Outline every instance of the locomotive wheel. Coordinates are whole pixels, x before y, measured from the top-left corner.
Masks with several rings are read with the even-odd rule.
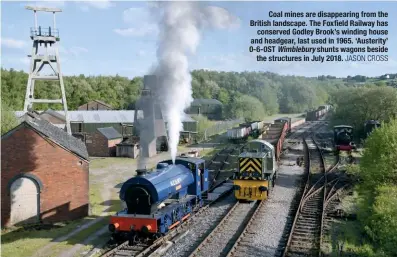
[[[153,238],[154,236],[154,240],[155,240],[162,237],[161,233],[157,233],[155,234],[154,234]]]

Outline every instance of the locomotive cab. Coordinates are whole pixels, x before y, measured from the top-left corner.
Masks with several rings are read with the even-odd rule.
[[[351,150],[356,148],[354,143],[353,140],[353,128],[352,126],[344,125],[340,125],[338,126],[334,126],[334,141],[336,150],[338,151],[342,150],[343,151],[351,151]]]
[[[245,151],[239,155],[238,164],[238,169],[235,174],[233,183],[234,183],[235,198],[241,201],[246,201],[265,200],[268,196],[270,188],[274,186],[274,182],[276,175],[276,160],[274,147],[269,142],[262,140],[252,140],[244,147]]]

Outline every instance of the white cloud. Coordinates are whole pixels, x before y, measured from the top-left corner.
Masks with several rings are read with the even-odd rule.
[[[96,0],[92,1],[75,1],[75,2],[79,7],[82,11],[89,11],[90,7],[98,9],[103,9],[101,10],[107,9],[114,6],[114,3],[110,2],[112,1],[104,0]]]
[[[138,8],[129,8],[123,12],[123,21],[127,24],[128,28],[117,28],[112,31],[122,36],[129,37],[143,37],[148,35],[157,34],[158,30],[157,26],[155,22],[150,15],[149,9],[144,7]]]
[[[238,55],[234,54],[225,54],[223,55],[219,55],[211,56],[210,58],[216,62],[220,64],[231,64],[236,62],[238,58]]]
[[[205,20],[205,24],[212,26],[218,29],[235,28],[239,28],[240,26],[241,21],[239,17],[235,16],[223,8],[214,6],[206,6],[203,10],[202,16],[203,15],[204,16],[203,20]]]
[[[55,0],[51,1],[34,1],[24,2],[20,4],[20,5],[24,7],[26,6],[41,7],[58,8],[64,7],[66,3],[65,2],[65,1],[58,0]]]
[[[27,42],[22,40],[20,40],[9,38],[1,38],[1,45],[5,46],[3,47],[12,48],[21,49],[26,47],[27,46]]]
[[[88,52],[88,49],[87,49],[83,47],[71,47],[69,50],[70,53],[75,56],[75,57],[80,56],[81,53],[85,53]]]
[[[142,57],[146,55],[147,53],[143,50],[139,50],[136,55],[139,57]]]
[[[132,36],[133,37],[141,37],[152,34],[156,34],[157,32],[157,27],[153,25],[146,25],[146,26],[138,28],[134,28],[118,29],[114,29],[113,31],[118,34],[122,36],[128,37]]]

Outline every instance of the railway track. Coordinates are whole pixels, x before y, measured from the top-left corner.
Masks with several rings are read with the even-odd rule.
[[[308,169],[308,176],[300,202],[297,208],[295,208],[296,212],[295,218],[291,226],[286,246],[283,250],[281,256],[285,257],[296,256],[320,256],[321,242],[323,230],[325,208],[329,201],[338,190],[337,185],[343,181],[339,175],[333,172],[338,165],[338,161],[332,165],[328,171],[326,171],[324,157],[313,137],[305,139],[304,144],[308,153],[306,168]]]
[[[261,202],[256,202],[250,205],[237,202],[217,225],[201,242],[188,257],[205,256],[246,256],[243,249],[238,246],[242,243],[242,240],[247,238],[247,235],[255,233],[256,229],[254,222],[256,218],[262,216],[266,210],[265,205],[265,201]],[[317,123],[315,124],[307,124],[304,129],[309,130],[309,133],[317,127],[324,125],[321,123]],[[297,138],[302,135],[293,133],[289,137]],[[289,150],[281,152],[284,154]]]
[[[204,206],[201,208],[188,219],[164,236],[153,242],[141,242],[130,246],[127,241],[108,251],[102,254],[101,257],[142,257],[160,254],[179,239],[179,237],[183,234],[190,223],[194,220],[195,216],[204,215],[210,206],[222,198],[222,196],[227,194],[231,191],[227,191],[214,200],[204,200]],[[230,163],[229,156],[239,151],[242,145],[232,145],[224,148],[211,159],[208,164],[207,164],[210,170],[210,177],[212,182],[210,185],[210,191],[226,182],[231,175],[229,172],[227,175],[222,174],[223,168]],[[205,195],[203,195],[204,199]]]
[[[218,224],[204,239],[194,250],[188,257],[209,256],[226,256],[233,250],[235,246],[233,243],[240,239],[239,234],[240,236],[244,232],[246,227],[251,221],[259,209],[263,204],[258,202],[252,203],[242,203],[236,202],[235,204]]]
[[[325,166],[322,154],[313,138],[305,138],[304,145],[307,151],[306,166],[308,173],[307,181],[304,188],[303,194],[297,209],[294,221],[291,225],[291,230],[288,237],[287,244],[282,254],[283,257],[292,256],[313,256],[318,254],[319,248],[318,238],[320,237],[321,232],[321,216],[323,205],[324,192],[323,187],[325,184]]]
[[[328,183],[326,187],[326,193],[324,199],[324,205],[322,217],[321,231],[320,240],[320,252],[319,256],[324,256],[329,248],[331,243],[326,235],[331,235],[331,229],[332,223],[336,217],[337,218],[343,217],[343,213],[338,208],[338,204],[340,203],[340,199],[347,195],[350,191],[350,185],[349,181],[346,177],[340,176]]]

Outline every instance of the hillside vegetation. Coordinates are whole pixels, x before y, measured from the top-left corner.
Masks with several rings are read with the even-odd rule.
[[[397,242],[397,188],[396,184],[397,178],[397,143],[397,120],[393,119],[387,123],[384,123],[382,127],[375,130],[365,142],[365,149],[359,165],[351,167],[350,172],[356,176],[358,183],[355,189],[357,196],[355,201],[356,210],[358,221],[346,221],[339,225],[344,232],[338,235],[338,239],[345,242],[345,250],[350,256],[371,257],[393,257],[397,256],[396,246]]]
[[[272,73],[245,72],[241,73],[231,72],[221,72],[197,70],[192,72],[193,98],[212,98],[220,100],[225,106],[226,116],[231,117],[245,113],[247,103],[261,114],[288,113],[301,112],[315,107],[327,101],[329,93],[344,87],[346,83],[337,79],[309,78],[290,76],[282,76]],[[139,97],[143,82],[142,77],[137,77],[131,80],[127,78],[118,76],[88,76],[81,75],[64,77],[66,91],[69,109],[74,109],[90,100],[98,99],[110,104],[116,109],[128,109]],[[22,110],[28,74],[20,71],[2,69],[2,99],[11,108],[15,110]],[[35,98],[50,98],[59,97],[60,93],[55,82],[36,82],[36,88],[40,90]],[[46,109],[48,105],[37,105],[39,109]]]
[[[350,125],[355,128],[355,137],[362,137],[364,132],[364,125],[365,121],[373,119],[378,120],[381,122],[387,122],[394,118],[397,118],[397,88],[395,88],[384,86],[377,86],[375,87],[347,88],[334,92],[330,95],[329,102],[333,104],[334,108],[331,125],[335,125],[339,124]]]
[[[192,72],[193,98],[210,98],[217,99],[223,103],[223,118],[244,118],[248,121],[255,120],[277,113],[300,113],[326,103],[332,102],[330,97],[350,87],[355,87],[357,83],[361,83],[368,78],[361,76],[349,77],[345,79],[340,79],[330,76],[320,76],[316,78],[310,78],[294,76],[283,76],[267,72],[222,72],[198,70]],[[118,76],[80,76],[65,76],[64,80],[68,106],[69,110],[75,110],[81,105],[91,100],[101,100],[111,105],[116,109],[133,109],[135,101],[139,98],[143,82],[142,77],[129,78]],[[23,110],[28,74],[22,71],[9,70],[1,69],[2,89],[2,106],[8,110]],[[45,98],[49,99],[60,98],[60,91],[57,82],[37,81],[35,87],[35,98]],[[55,109],[61,109],[61,105],[47,104],[36,104],[33,109],[42,110],[50,108]],[[374,82],[367,85],[367,87],[377,87]]]

